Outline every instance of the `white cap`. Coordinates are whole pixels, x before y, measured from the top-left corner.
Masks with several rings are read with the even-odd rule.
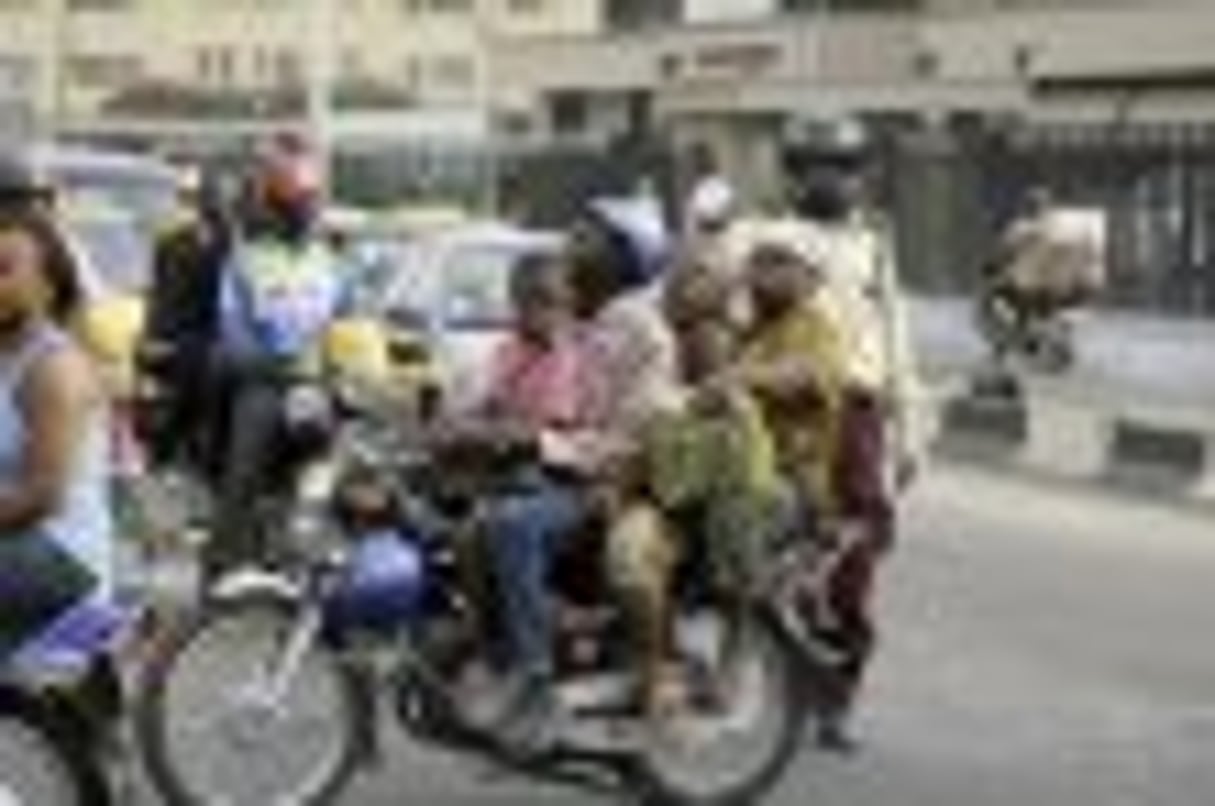
[[[819,269],[824,268],[828,253],[827,246],[819,229],[815,226],[806,222],[790,218],[757,221],[747,232],[747,243],[744,253],[749,261],[760,249],[779,249],[795,257],[808,266]]]
[[[719,224],[728,221],[734,214],[737,194],[727,180],[719,176],[711,176],[697,183],[688,201],[688,211],[689,222],[693,224]]]

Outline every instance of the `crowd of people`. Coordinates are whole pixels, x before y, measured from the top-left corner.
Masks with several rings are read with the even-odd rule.
[[[681,685],[668,659],[674,577],[688,552],[701,551],[713,591],[742,608],[766,555],[783,532],[831,542],[838,548],[829,591],[836,642],[847,659],[819,713],[819,741],[827,750],[852,750],[852,710],[874,643],[872,604],[878,565],[896,539],[896,491],[913,477],[918,459],[910,405],[914,388],[889,234],[864,198],[865,148],[846,134],[827,143],[808,143],[795,155],[788,211],[774,218],[749,217],[727,179],[709,175],[692,191],[681,232],[669,232],[657,205],[647,198],[594,198],[570,226],[567,249],[559,256],[528,257],[512,270],[515,326],[495,354],[484,399],[443,425],[534,445],[538,465],[486,508],[487,553],[505,617],[499,644],[510,694],[502,728],[523,743],[542,741],[554,704],[554,620],[547,586],[560,545],[592,514],[605,524],[604,573],[625,605],[641,678],[640,707],[655,720],[680,707]],[[279,139],[261,156],[243,209],[230,210],[199,188],[195,215],[161,242],[141,360],[160,393],[144,431],[154,458],[189,458],[217,490],[217,512],[203,562],[210,578],[260,557],[250,518],[280,404],[271,368],[313,360],[316,345],[343,311],[342,261],[318,229],[322,198],[315,165],[305,143]],[[32,178],[0,173],[0,656],[75,598],[113,588],[103,396],[71,331],[82,295],[55,225],[49,190]]]

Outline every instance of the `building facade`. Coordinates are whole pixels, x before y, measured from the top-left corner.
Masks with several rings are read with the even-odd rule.
[[[335,98],[340,106],[397,111],[416,108],[482,108],[493,69],[490,44],[524,37],[587,34],[597,29],[598,0],[225,0],[0,0],[0,58],[33,76],[36,113],[46,129],[85,129],[131,123],[141,118],[211,118],[230,121],[301,112],[302,94],[322,56],[331,64]]]
[[[532,121],[531,131],[540,139],[608,140],[634,125],[664,132],[678,142],[709,141],[743,176],[763,176],[775,135],[790,116],[855,114],[941,121],[972,119],[1109,123],[1215,120],[1215,5],[1181,0],[874,0],[684,0],[685,22],[667,15],[644,25],[620,11],[616,17],[629,21],[600,36],[552,38],[501,54],[497,103]]]
[[[1205,0],[689,0],[679,7],[618,0],[601,35],[547,38],[499,55],[495,102],[533,142],[599,147],[646,138],[673,159],[707,145],[749,202],[776,203],[784,188],[778,152],[792,119],[858,116],[870,123],[879,144],[878,190],[899,224],[901,254],[912,282],[928,291],[970,290],[991,254],[995,237],[1031,185],[1050,184],[1069,202],[1103,207],[1110,216],[1112,299],[1131,305],[1189,312],[1215,312],[1215,48],[1215,5]]]

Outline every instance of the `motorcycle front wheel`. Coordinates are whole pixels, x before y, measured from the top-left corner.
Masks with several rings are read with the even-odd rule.
[[[137,740],[153,785],[171,806],[266,806],[318,806],[331,803],[343,792],[358,767],[360,724],[367,718],[356,675],[318,641],[317,624],[301,605],[276,597],[258,594],[208,604],[198,617],[174,630],[147,666],[135,709]]]

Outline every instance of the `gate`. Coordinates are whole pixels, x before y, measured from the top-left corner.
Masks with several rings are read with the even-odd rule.
[[[1054,125],[997,130],[980,125],[956,126],[946,131],[908,130],[886,139],[877,165],[883,199],[898,225],[900,256],[911,285],[922,292],[944,294],[973,293],[984,262],[990,260],[1001,232],[1031,187],[1049,187],[1061,204],[1091,206],[1105,210],[1110,225],[1107,304],[1149,312],[1215,316],[1215,126],[1183,124],[1134,126]]]

